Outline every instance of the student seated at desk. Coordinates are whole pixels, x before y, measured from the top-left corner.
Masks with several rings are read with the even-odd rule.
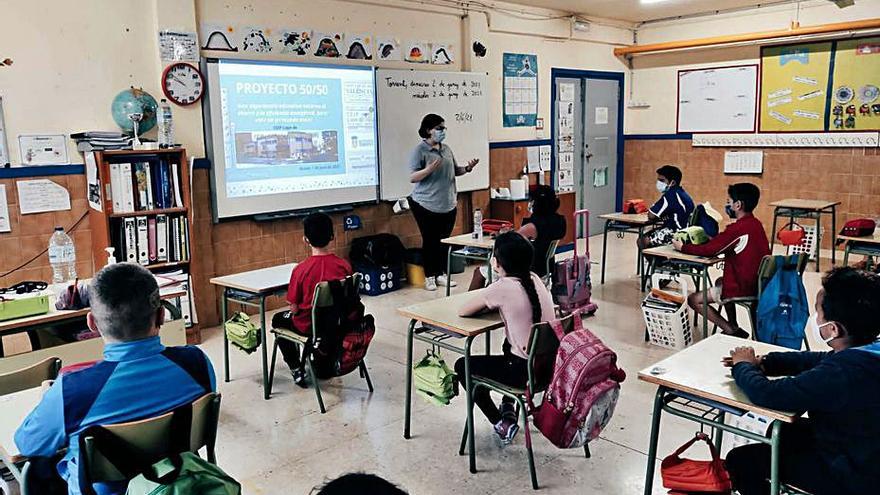
[[[708,292],[708,303],[718,303],[731,298],[756,296],[758,286],[758,273],[763,257],[770,254],[769,242],[762,224],[752,213],[759,201],[760,191],[758,187],[749,183],[739,183],[728,186],[728,201],[725,207],[727,215],[736,221],[728,225],[725,230],[705,244],[700,245],[684,244],[680,241],[674,240],[673,245],[675,249],[686,254],[710,257],[724,255],[724,270],[722,276]],[[729,319],[721,316],[720,312],[709,306],[707,313],[708,319],[722,329],[723,333],[745,338],[750,334],[737,325],[735,305],[731,303],[724,305]],[[694,292],[688,298],[689,305],[700,315],[703,311],[703,296],[701,292]]]
[[[501,277],[477,297],[464,304],[459,310],[459,316],[473,316],[487,310],[498,310],[505,325],[505,338],[502,355],[474,356],[470,357],[470,370],[473,375],[479,375],[510,386],[524,387],[528,380],[528,348],[532,324],[555,319],[554,306],[551,295],[538,276],[530,271],[534,249],[530,242],[518,232],[508,232],[498,236],[495,242],[492,262],[493,268]],[[505,445],[510,443],[518,431],[517,418],[512,399],[504,397],[500,409],[494,403],[487,388],[479,388],[474,397],[474,402],[494,426],[495,431]],[[455,362],[455,371],[462,381],[465,375],[464,362],[462,358]]]
[[[880,275],[841,266],[830,271],[822,281],[822,288],[816,296],[815,311],[808,325],[815,339],[831,347],[831,352],[776,352],[757,357],[751,347],[737,347],[724,364],[733,367],[732,372],[737,384],[755,405],[778,410],[808,413],[809,418],[786,426],[781,433],[780,472],[781,481],[814,495],[840,495],[877,493],[880,487],[880,342],[876,339],[880,333]],[[727,466],[735,487],[742,495],[767,494],[769,489],[770,445],[754,444],[733,449],[727,456]],[[767,376],[789,376],[771,381]]]
[[[105,340],[104,359],[88,368],[63,375],[53,384],[16,432],[15,441],[22,455],[30,458],[54,456],[61,449],[67,449],[56,470],[68,485],[68,494],[81,494],[78,469],[80,432],[96,424],[112,424],[158,416],[190,402],[216,389],[213,368],[207,356],[195,346],[165,347],[160,343],[159,330],[164,321],[165,310],[160,305],[159,290],[156,280],[150,272],[137,264],[119,263],[104,268],[90,281],[91,310],[87,318],[88,326]],[[98,495],[125,493],[127,483],[102,483],[93,485]]]
[[[644,249],[669,244],[675,232],[687,227],[689,219],[694,209],[694,202],[687,192],[681,187],[682,173],[680,169],[672,165],[664,165],[656,170],[657,176],[656,188],[662,195],[654,205],[648,209],[648,218],[662,220],[662,224],[637,240],[640,248]]]
[[[316,286],[323,282],[343,279],[353,273],[350,264],[329,250],[328,245],[334,237],[333,220],[325,213],[312,213],[303,220],[304,232],[303,241],[311,247],[311,255],[293,269],[288,289],[287,300],[290,304],[290,310],[276,314],[273,320],[273,326],[279,328],[287,328],[305,336],[311,336],[312,321],[311,316],[313,299]],[[277,343],[286,363],[290,369],[295,383],[301,387],[307,387],[304,360],[300,357],[297,345],[290,341],[282,339]]]
[[[529,206],[531,213],[530,217],[523,219],[522,225],[518,232],[532,242],[534,249],[534,253],[531,271],[542,278],[547,273],[546,259],[552,242],[563,238],[566,233],[566,225],[565,218],[557,213],[560,203],[552,187],[539,184],[531,194],[531,202]],[[484,265],[475,269],[469,288],[470,291],[485,287],[488,276],[488,267]],[[493,273],[493,280],[497,279]]]

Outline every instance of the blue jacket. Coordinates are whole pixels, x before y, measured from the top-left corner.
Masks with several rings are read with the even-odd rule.
[[[764,371],[749,363],[739,363],[732,370],[737,384],[754,404],[772,409],[807,413],[817,449],[835,475],[842,493],[862,494],[875,493],[880,485],[880,371],[880,341],[869,345],[836,352],[784,352],[767,354],[763,362]],[[785,378],[770,380],[766,376],[789,376]]]
[[[63,375],[51,387],[16,432],[15,441],[22,455],[29,457],[50,457],[66,446],[67,453],[57,466],[59,474],[67,481],[70,495],[81,494],[78,478],[79,433],[93,425],[110,424],[152,417],[172,410],[216,389],[215,377],[212,365],[206,355],[196,347],[164,347],[158,336],[140,340],[105,345],[104,360],[87,369]],[[95,484],[98,495],[124,493],[126,487]]]
[[[658,200],[655,204],[650,207],[650,211],[655,215],[663,220],[662,227],[677,231],[686,228],[688,225],[689,219],[695,207],[693,200],[685,190],[681,187],[676,185],[668,188]]]

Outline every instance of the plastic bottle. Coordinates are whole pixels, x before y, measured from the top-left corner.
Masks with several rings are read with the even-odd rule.
[[[483,240],[483,227],[482,229],[483,215],[481,209],[477,208],[474,212],[473,220],[474,230],[472,234],[472,237],[481,241]]]
[[[49,243],[48,251],[50,264],[52,268],[53,273],[52,284],[62,284],[77,279],[75,264],[76,259],[74,243],[69,235],[65,233],[64,228],[59,226],[55,228],[55,231],[51,237]]]
[[[160,148],[167,148],[174,145],[173,126],[173,122],[172,111],[170,105],[165,99],[161,99],[160,102],[157,118],[158,132],[158,140]]]

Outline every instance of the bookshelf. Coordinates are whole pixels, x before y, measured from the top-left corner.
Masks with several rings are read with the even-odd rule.
[[[193,215],[188,162],[185,148],[173,148],[157,150],[118,150],[94,152],[101,192],[101,209],[89,208],[89,218],[92,235],[92,255],[95,268],[105,266],[107,257],[105,247],[114,247],[116,260],[138,263],[156,274],[168,274],[180,271],[189,276],[189,285],[193,279],[192,225]],[[181,308],[185,316],[194,313],[195,301],[190,290],[189,296],[180,298],[177,303],[192,309]],[[200,338],[199,327],[187,321],[187,335],[189,342],[198,342]]]

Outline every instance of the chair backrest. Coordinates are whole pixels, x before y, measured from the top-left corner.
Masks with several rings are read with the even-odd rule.
[[[544,390],[550,384],[560,343],[555,333],[548,322],[539,322],[532,326],[529,344],[528,361],[529,389],[533,394]],[[565,331],[567,334],[573,327],[575,314],[570,314],[560,320]]]
[[[102,426],[125,444],[135,458],[151,460],[153,464],[175,453],[175,448],[180,439],[174,440],[171,430],[173,411],[161,415],[137,421]],[[192,416],[189,446],[190,452],[196,452],[203,447],[207,447],[208,461],[214,463],[214,453],[221,395],[213,392],[204,395],[192,402]],[[81,486],[88,486],[97,482],[122,481],[127,479],[103,453],[96,438],[85,433],[81,441],[82,449],[79,462],[83,463],[82,471],[87,479],[81,480]]]
[[[767,285],[776,273],[778,269],[775,256],[771,255],[767,255],[762,258],[758,273],[758,299]],[[797,258],[797,269],[798,275],[802,278],[804,272],[808,261],[808,256],[805,254],[792,254],[794,255],[783,256],[786,264],[790,264],[795,262],[795,258]]]
[[[545,257],[545,274],[549,276],[552,272],[553,260],[554,262],[556,251],[558,246],[559,240],[553,240],[549,245]]]
[[[330,289],[330,283],[326,281],[318,284],[315,289],[313,296],[312,307],[312,327],[313,335],[316,335],[318,323],[318,309],[330,307],[334,305],[333,295]],[[340,280],[348,291],[358,292],[363,275],[357,272]]]
[[[50,357],[39,362],[27,367],[8,373],[0,374],[0,395],[4,395],[20,391],[41,386],[42,382],[46,380],[53,380],[57,377],[62,364],[61,359],[54,357]]]

